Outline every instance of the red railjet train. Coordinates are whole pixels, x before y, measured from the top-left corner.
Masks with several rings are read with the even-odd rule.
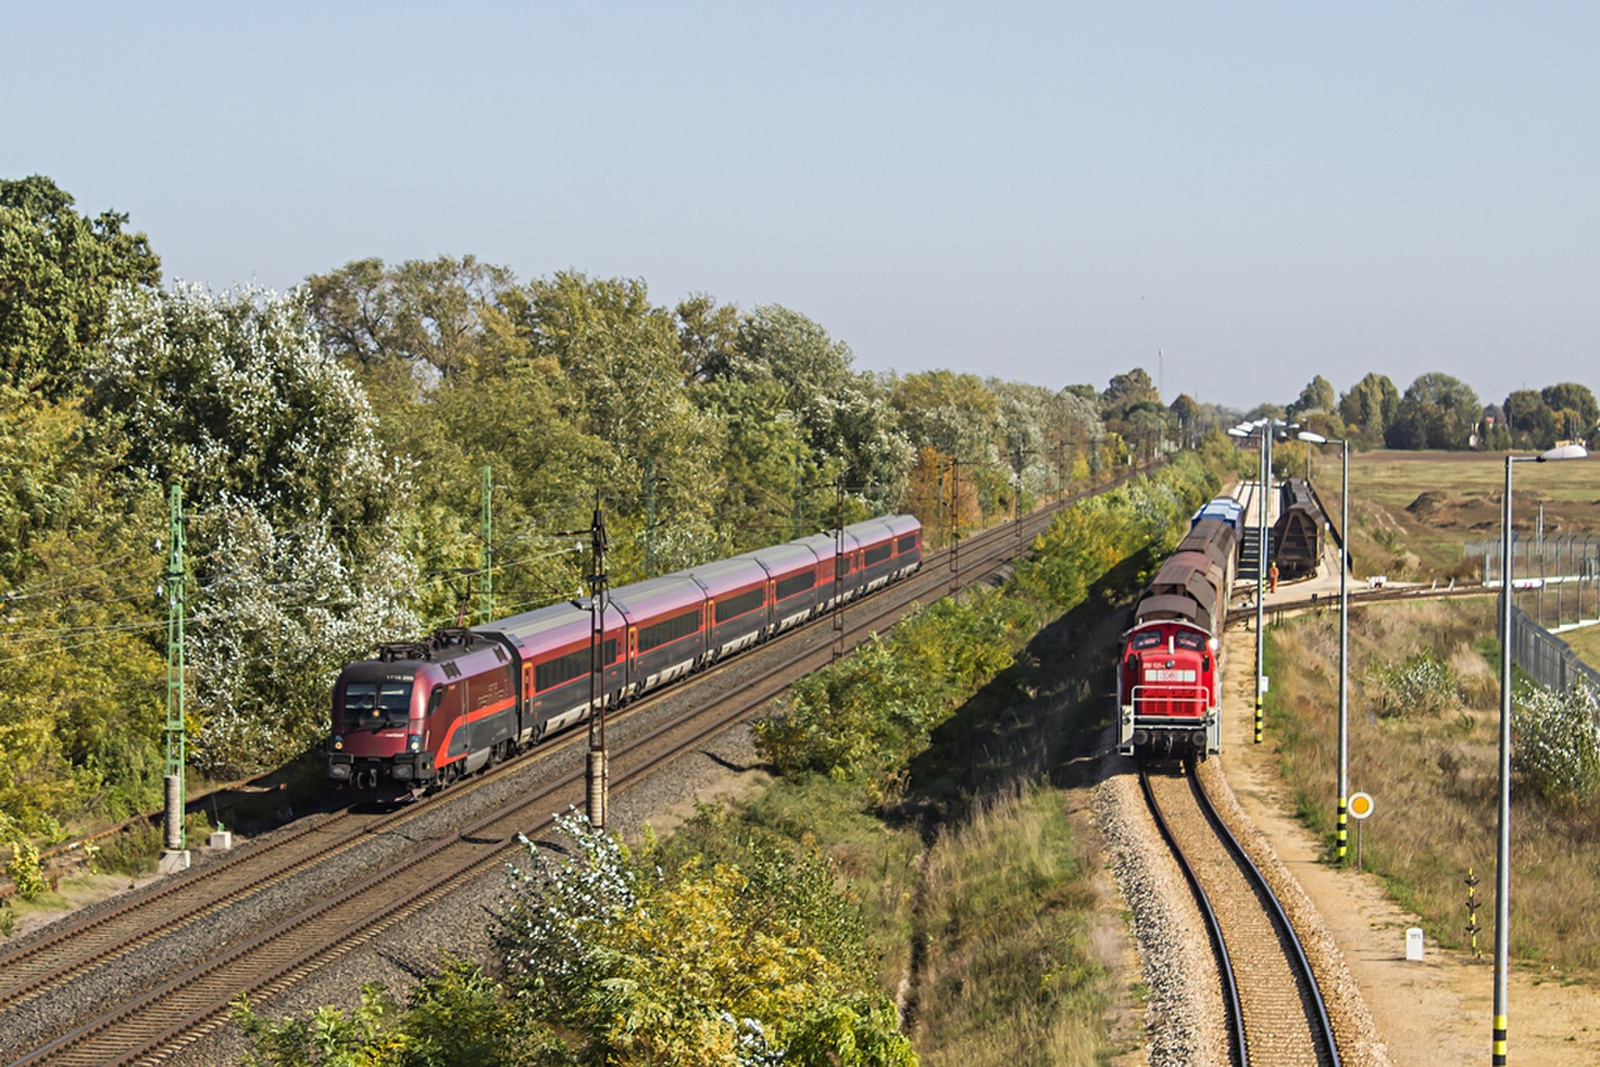
[[[387,786],[416,794],[508,757],[591,715],[591,609],[586,601],[558,603],[477,627],[438,630],[425,640],[382,645],[376,658],[346,665],[333,689],[327,775],[333,782],[373,790]],[[921,525],[915,517],[901,513],[845,526],[842,534],[820,534],[614,589],[608,593],[600,645],[600,706],[613,707],[748,648],[832,608],[917,571],[922,559]]]

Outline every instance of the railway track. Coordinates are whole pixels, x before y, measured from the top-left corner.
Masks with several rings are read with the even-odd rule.
[[[0,1035],[26,1033],[17,1046],[0,1036],[5,1062],[79,1064],[156,1062],[225,1023],[227,1006],[243,992],[260,1001],[283,991],[299,979],[385,933],[516,851],[518,834],[536,835],[550,825],[549,811],[582,804],[583,772],[540,773],[587,741],[579,729],[546,742],[530,754],[452,788],[429,803],[387,813],[343,811],[307,824],[77,919],[0,957]],[[620,792],[707,739],[760,713],[794,681],[833,659],[837,623],[827,616],[611,716],[612,723],[646,714],[657,704],[710,685],[718,677],[731,691],[691,713],[645,730],[612,752],[612,788]],[[935,600],[953,587],[989,580],[1048,523],[1054,512],[1087,492],[963,540],[959,552],[930,553],[920,573],[849,606],[843,614],[843,643],[848,649],[897,621],[914,603]],[[200,953],[161,950],[181,933],[215,922],[221,928],[236,906],[317,878],[331,857],[365,848],[359,876],[330,879],[243,931],[223,932]],[[67,1019],[13,1028],[13,1023],[48,1008],[53,994],[111,964],[145,958],[118,992]],[[475,813],[443,817],[444,808],[465,811],[475,796],[507,791],[507,775],[541,779]]]
[[[1293,1065],[1340,1066],[1340,1060],[1333,1028],[1315,977],[1292,926],[1265,879],[1217,813],[1190,764],[1175,772],[1161,773],[1141,764],[1138,779],[1154,820],[1187,879],[1208,929],[1222,980],[1232,1058],[1236,1067]]]

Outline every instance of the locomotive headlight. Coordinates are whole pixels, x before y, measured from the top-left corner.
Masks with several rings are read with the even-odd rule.
[[[343,749],[344,745],[344,740],[342,735],[336,734],[332,737],[332,742],[334,750],[339,751]]]
[[[407,742],[408,751],[415,753],[420,751],[421,747],[421,735],[413,733],[408,735]]]

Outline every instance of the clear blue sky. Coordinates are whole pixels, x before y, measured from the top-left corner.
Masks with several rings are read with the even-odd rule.
[[[114,206],[150,235],[169,279],[282,288],[356,258],[473,253],[530,278],[562,269],[644,278],[662,305],[697,291],[746,307],[776,302],[809,314],[855,350],[858,367],[907,371],[940,367],[1062,386],[1165,360],[1165,393],[1235,404],[1290,400],[1319,371],[1342,390],[1370,369],[1389,374],[1402,389],[1425,370],[1452,372],[1492,401],[1519,387],[1575,379],[1600,388],[1600,4],[1279,3],[798,4],[0,4],[0,176],[51,175],[90,213]]]

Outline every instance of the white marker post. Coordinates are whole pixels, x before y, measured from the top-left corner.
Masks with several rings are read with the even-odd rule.
[[[1350,797],[1348,808],[1350,816],[1357,820],[1356,851],[1356,869],[1360,871],[1362,864],[1362,824],[1372,814],[1374,807],[1372,798],[1364,792],[1357,792]]]

